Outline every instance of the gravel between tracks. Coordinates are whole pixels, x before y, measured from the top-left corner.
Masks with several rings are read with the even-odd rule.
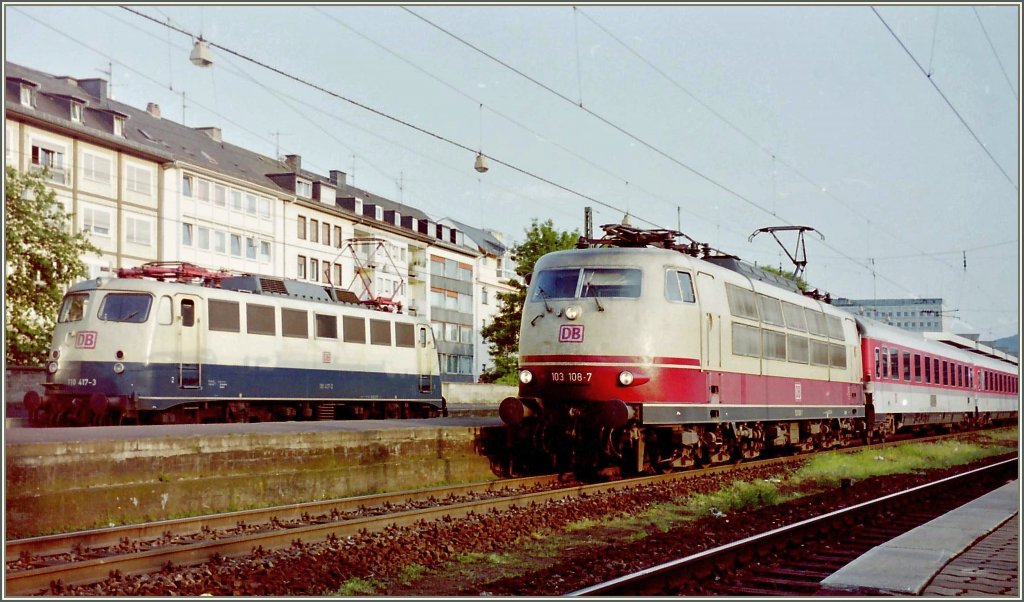
[[[689,493],[709,493],[738,479],[751,481],[779,475],[780,468],[748,468],[621,492],[546,503],[538,506],[439,521],[309,544],[296,541],[289,549],[274,551],[256,550],[248,557],[215,560],[193,567],[167,567],[159,573],[137,576],[112,575],[105,581],[87,586],[52,585],[43,595],[157,596],[240,595],[329,596],[357,577],[380,588],[355,593],[394,596],[559,595],[624,574],[888,493],[900,491],[934,479],[968,470],[973,464],[950,469],[866,479],[856,483],[844,493],[828,491],[762,510],[700,520],[664,533],[652,524],[645,538],[612,540],[608,543],[581,542],[559,550],[557,555],[519,558],[515,567],[483,564],[470,571],[454,562],[468,554],[498,554],[538,540],[538,534],[559,533],[572,522],[628,513]],[[402,570],[412,565],[426,568],[414,579]],[[976,465],[992,463],[992,457]]]

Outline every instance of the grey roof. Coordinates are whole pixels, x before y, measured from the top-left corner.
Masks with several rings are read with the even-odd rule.
[[[489,232],[481,229],[469,226],[451,218],[447,218],[451,222],[455,224],[456,228],[464,232],[465,236],[477,243],[478,247],[484,252],[493,255],[500,256],[508,251],[508,247],[500,241]]]

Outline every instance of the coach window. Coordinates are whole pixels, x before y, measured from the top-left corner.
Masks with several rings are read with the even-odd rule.
[[[778,326],[785,326],[781,304],[779,300],[764,295],[758,294],[757,296],[762,319],[765,323]]]
[[[727,283],[726,288],[728,301],[732,315],[753,320],[759,320],[756,296],[752,291],[733,285]]]
[[[903,380],[907,382],[911,382],[911,373],[910,352],[904,351],[902,356],[903,366]]]
[[[949,385],[949,368],[947,360],[942,360],[941,365],[942,382],[940,383],[943,385]]]
[[[913,357],[914,361],[914,377],[916,382],[922,382],[921,365],[921,356],[915,353]]]
[[[58,320],[60,323],[75,322],[82,320],[85,315],[88,299],[88,294],[70,294],[65,297],[60,311]]]
[[[239,305],[237,302],[233,302],[214,300],[208,300],[209,320],[208,327],[211,331],[234,332],[240,332]]]
[[[889,364],[888,359],[888,349],[885,347],[881,347],[881,367],[882,369],[880,378],[885,379],[889,379],[889,373],[888,368]]]
[[[391,321],[370,319],[370,341],[371,345],[391,346]]]
[[[316,338],[333,339],[337,339],[337,317],[332,315],[315,314],[315,318]]]
[[[931,360],[927,357],[923,357],[924,369],[924,382],[929,384],[932,382],[931,371]]]
[[[957,381],[956,385],[959,387],[963,387],[964,383],[963,374],[963,366],[957,363],[956,368],[956,373]]]
[[[143,323],[147,320],[153,297],[147,294],[109,293],[103,299],[99,312],[99,319],[106,321],[136,323]]]
[[[366,342],[365,319],[360,317],[343,316],[343,338],[344,342],[364,344]]]
[[[306,311],[294,310],[282,308],[281,312],[282,322],[282,334],[285,337],[300,338],[308,338],[308,314]]]
[[[875,366],[874,375],[876,379],[881,378],[881,367],[882,363],[881,359],[880,348],[875,346],[874,350],[874,354]]]
[[[807,332],[807,327],[806,318],[802,308],[794,304],[787,302],[782,302],[783,313],[785,318],[786,324],[789,329]],[[876,374],[877,377],[877,369]]]
[[[933,358],[933,384],[940,384],[940,360],[936,358]]]
[[[689,273],[675,270],[668,270],[666,273],[665,290],[666,298],[670,301],[690,303],[695,302],[691,275]]]
[[[248,334],[276,335],[276,325],[274,307],[249,303],[246,304],[247,330]]]
[[[890,366],[890,372],[892,380],[900,380],[899,357],[899,350],[896,348],[889,348]]]
[[[809,355],[808,340],[806,337],[789,334],[787,337],[787,345],[788,361],[798,363],[807,364],[809,361]],[[877,360],[876,362],[876,378],[877,376]],[[876,357],[877,355],[877,347],[876,349]]]

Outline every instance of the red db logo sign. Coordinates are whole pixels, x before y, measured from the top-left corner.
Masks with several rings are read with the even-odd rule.
[[[581,325],[561,325],[559,329],[559,342],[563,342],[576,343],[583,342],[584,338],[584,327]]]
[[[76,334],[75,348],[84,349],[94,349],[96,344],[97,334],[95,331],[83,331]]]

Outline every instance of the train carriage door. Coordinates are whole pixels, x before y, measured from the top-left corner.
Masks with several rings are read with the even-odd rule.
[[[175,300],[175,323],[178,330],[179,388],[188,389],[196,389],[201,388],[201,352],[200,342],[201,338],[199,313],[200,301],[198,297],[186,295],[176,295]]]
[[[432,393],[432,389],[433,381],[432,376],[440,370],[434,370],[437,363],[437,356],[433,340],[432,333],[427,325],[417,325],[417,360],[419,376],[419,387],[420,393],[427,394]]]
[[[701,312],[701,364],[706,369],[721,369],[721,352],[722,320],[721,309],[725,304],[721,291],[713,276],[704,272],[697,272],[697,299]]]

